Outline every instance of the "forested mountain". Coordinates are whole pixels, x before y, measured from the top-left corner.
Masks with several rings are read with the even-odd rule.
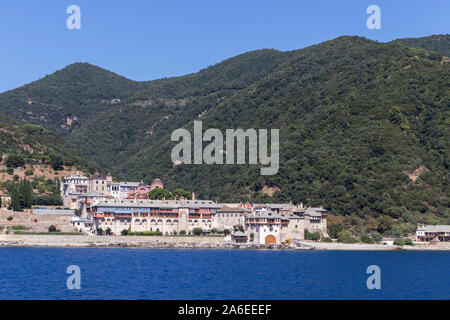
[[[42,126],[31,124],[23,124],[1,113],[0,114],[0,154],[6,154],[10,157],[3,161],[12,166],[25,164],[26,162],[37,163],[47,163],[59,167],[63,165],[74,166],[84,170],[95,170],[96,166],[87,161],[62,138]]]
[[[381,43],[358,37],[342,37],[300,50],[285,52],[270,50],[253,51],[230,59],[191,75],[148,82],[134,82],[88,64],[75,64],[34,83],[0,95],[0,110],[20,120],[41,125],[59,132],[85,156],[124,178],[133,180],[161,178],[170,189],[180,187],[197,192],[199,197],[230,201],[302,201],[310,205],[322,205],[338,214],[366,217],[387,214],[395,218],[402,217],[411,223],[428,219],[448,223],[450,212],[448,176],[450,161],[450,90],[449,63],[442,57],[449,42],[448,36],[441,36],[430,48],[439,52],[403,46],[401,42]],[[280,170],[276,176],[260,176],[259,166],[239,165],[174,165],[169,156],[174,143],[169,140],[172,131],[183,126],[191,130],[193,120],[202,120],[204,128],[234,129],[239,128],[280,129]]]
[[[447,57],[450,57],[450,34],[443,34],[441,35],[433,35],[428,37],[416,38],[403,38],[392,41],[394,43],[406,46],[420,48],[431,51],[435,51],[440,53]]]

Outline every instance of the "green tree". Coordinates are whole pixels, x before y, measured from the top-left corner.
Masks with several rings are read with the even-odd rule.
[[[50,155],[50,164],[55,171],[58,170],[62,170],[63,168],[63,164],[64,164],[63,160],[61,156],[54,155]]]
[[[361,242],[366,243],[372,244],[375,243],[374,239],[369,236],[365,234],[361,236]]]
[[[394,221],[390,216],[384,215],[379,219],[377,230],[379,232],[382,234],[386,232],[387,231],[391,230],[393,225]]]
[[[335,239],[336,239],[339,233],[343,230],[343,226],[340,224],[333,224],[328,227],[328,232],[331,237]]]
[[[20,200],[20,196],[16,186],[14,186],[11,193],[11,206],[14,212],[15,211],[21,211]]]
[[[189,200],[192,198],[191,195],[192,194],[188,191],[180,188],[178,189],[176,189],[173,191],[172,192],[173,197],[177,197],[175,198],[180,199],[182,197]]]
[[[193,234],[196,236],[200,236],[203,232],[204,231],[200,228],[194,228],[193,230]]]
[[[339,233],[337,238],[338,242],[347,243],[355,243],[356,241],[355,237],[353,236],[351,232],[347,230],[344,230]]]
[[[375,243],[377,243],[381,242],[381,241],[383,237],[381,234],[375,231],[372,231],[370,235],[372,239],[373,239]]]
[[[12,154],[8,156],[8,157],[5,161],[6,166],[11,168],[14,167],[24,166],[25,165],[25,161],[23,157],[19,155],[13,154]]]
[[[156,200],[160,200],[164,199],[169,200],[173,199],[172,193],[168,190],[157,187],[150,191],[148,194],[149,199]]]
[[[320,234],[316,232],[312,233],[308,231],[310,230],[305,229],[304,232],[304,236],[305,240],[309,240],[316,241],[320,240]]]

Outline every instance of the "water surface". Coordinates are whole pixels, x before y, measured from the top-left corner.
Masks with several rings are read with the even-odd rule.
[[[441,251],[312,251],[161,249],[18,248],[0,248],[0,299],[450,299],[450,253]],[[69,265],[78,265],[81,270],[81,290],[68,290],[66,284],[67,276],[66,270]],[[381,290],[368,290],[366,284],[369,275],[365,272],[369,265],[378,265],[381,269]]]

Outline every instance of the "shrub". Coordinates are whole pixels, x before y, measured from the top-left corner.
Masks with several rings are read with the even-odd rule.
[[[150,231],[138,232],[134,232],[128,231],[128,235],[131,236],[161,236],[162,234],[162,232],[158,231]]]
[[[52,195],[34,196],[33,199],[33,204],[36,205],[61,205],[64,203],[63,202],[59,194],[54,194]]]
[[[370,236],[371,236],[371,238],[375,241],[373,242],[378,243],[382,240],[383,236],[379,233],[375,231],[373,232],[372,232]]]
[[[322,242],[327,242],[328,243],[333,242],[331,238],[330,237],[326,237],[322,239]]]
[[[51,225],[48,229],[49,232],[57,232],[57,228],[53,225]]]
[[[14,226],[11,228],[15,231],[23,230],[27,230],[30,228],[20,225],[18,226]]]
[[[186,233],[186,231],[184,230],[182,230],[178,233],[181,235],[185,235]]]
[[[337,238],[338,240],[338,242],[347,243],[353,243],[357,242],[355,238],[350,231],[346,230],[344,230],[339,233]]]
[[[412,239],[408,238],[406,238],[405,241],[405,245],[410,245],[410,246],[414,245]]]
[[[200,236],[203,232],[204,231],[200,228],[194,228],[193,230],[193,234],[196,236]]]
[[[127,229],[123,229],[121,232],[122,237],[123,236],[127,236],[128,234],[128,230]]]
[[[375,240],[367,235],[362,235],[361,238],[361,242],[366,243],[372,244],[375,243]]]
[[[328,227],[328,231],[329,235],[333,238],[337,238],[337,236],[343,229],[341,224],[333,224]]]
[[[310,232],[306,229],[305,228],[304,233],[305,240],[309,240],[316,241],[320,240],[320,234],[316,232],[312,233]]]
[[[401,246],[405,245],[405,243],[404,239],[400,238],[398,238],[394,240],[394,245],[398,245]]]
[[[14,167],[23,166],[25,165],[25,161],[22,156],[11,154],[13,155],[9,155],[9,156],[5,161],[6,166],[11,168]]]
[[[14,219],[12,218],[14,217],[11,216],[7,217],[8,222],[9,221],[12,221]]]

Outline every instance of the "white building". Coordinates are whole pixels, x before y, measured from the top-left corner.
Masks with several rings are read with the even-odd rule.
[[[72,223],[75,230],[82,232],[86,234],[93,235],[95,234],[94,224],[93,221],[88,219],[75,216],[76,217],[72,217]]]
[[[450,240],[450,225],[431,225],[429,226],[423,226],[418,228],[416,232],[416,240],[419,241],[429,242],[430,241],[449,242]]]

